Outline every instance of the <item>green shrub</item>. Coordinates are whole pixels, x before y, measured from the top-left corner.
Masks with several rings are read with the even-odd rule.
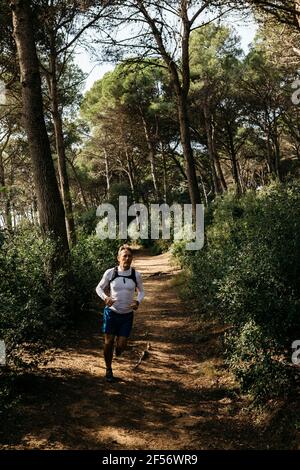
[[[186,295],[195,301],[203,312],[234,326],[235,334],[227,340],[227,347],[229,362],[243,388],[256,396],[267,398],[269,389],[265,386],[273,376],[275,383],[271,395],[281,394],[288,380],[291,344],[300,332],[299,306],[300,302],[300,182],[294,182],[286,185],[275,183],[259,192],[249,192],[239,199],[230,193],[218,199],[210,206],[206,228],[206,243],[204,249],[198,252],[185,253],[181,245],[174,245],[173,251],[187,271],[189,281]],[[253,332],[252,325],[259,329],[261,342],[259,355],[254,355],[251,361],[241,359],[242,337],[246,330]],[[253,338],[250,333],[247,337],[250,345]],[[262,337],[268,338],[267,343],[262,341]],[[279,362],[277,357],[284,357]]]
[[[48,344],[70,321],[67,309],[68,299],[75,294],[70,285],[70,291],[66,291],[66,279],[67,273],[58,270],[53,277],[49,270],[54,251],[54,245],[51,240],[42,238],[38,228],[30,226],[18,229],[14,234],[6,236],[0,249],[0,338],[6,341],[9,363],[23,366],[24,347],[31,351],[32,365],[36,361],[40,350]]]
[[[170,240],[158,239],[160,240],[154,240],[150,250],[151,255],[159,255],[168,251],[171,245],[171,244]]]
[[[72,267],[73,267],[76,296],[78,300],[80,310],[82,311],[88,308],[89,304],[95,300],[95,289],[106,269],[115,266],[117,263],[116,257],[118,248],[120,244],[120,240],[101,240],[95,235],[91,235],[89,236],[83,236],[78,240],[77,245],[71,250],[72,260]]]
[[[97,217],[95,208],[93,208],[80,213],[81,214],[76,216],[76,224],[77,232],[78,232],[80,236],[89,235],[93,234],[95,231],[97,224],[99,220]]]
[[[284,354],[277,351],[277,346],[272,337],[268,337],[254,321],[250,321],[234,332],[225,335],[225,344],[227,347],[227,362],[234,373],[240,384],[242,392],[251,394],[256,402],[261,402],[270,398],[274,398],[287,395],[292,388],[293,380],[291,369],[285,361]]]
[[[6,342],[8,362],[10,366],[25,367],[32,367],[37,365],[44,350],[65,335],[67,331],[74,322],[74,312],[71,308],[76,305],[78,313],[84,311],[89,305],[96,300],[95,288],[105,270],[116,264],[116,254],[119,243],[117,240],[101,240],[93,235],[80,237],[77,245],[72,249],[70,262],[65,271],[59,270],[53,275],[50,268],[54,255],[54,245],[52,241],[42,236],[39,229],[30,225],[26,227],[20,227],[12,234],[5,234],[0,247],[0,338]]]

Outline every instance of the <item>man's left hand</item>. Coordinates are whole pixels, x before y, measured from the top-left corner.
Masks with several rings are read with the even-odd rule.
[[[133,310],[137,310],[139,306],[139,302],[137,300],[133,302],[130,306]]]

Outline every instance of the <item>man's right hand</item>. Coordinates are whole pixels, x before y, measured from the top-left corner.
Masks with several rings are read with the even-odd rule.
[[[105,300],[105,304],[110,307],[111,306],[115,303],[115,300],[110,297],[107,297]]]

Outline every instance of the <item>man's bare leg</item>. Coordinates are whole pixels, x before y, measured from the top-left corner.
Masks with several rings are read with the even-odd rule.
[[[114,339],[115,337],[114,335],[106,334],[104,336],[105,343],[104,344],[104,356],[106,367],[107,370],[111,368],[113,356]]]
[[[120,356],[126,348],[127,346],[127,342],[128,338],[123,336],[119,336],[121,337],[117,337],[116,350],[116,356]]]

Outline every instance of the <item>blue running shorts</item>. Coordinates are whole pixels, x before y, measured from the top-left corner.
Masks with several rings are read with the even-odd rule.
[[[102,332],[107,334],[126,337],[128,338],[131,332],[133,323],[133,311],[125,314],[121,314],[117,313],[112,310],[107,306],[104,309],[103,315]]]

